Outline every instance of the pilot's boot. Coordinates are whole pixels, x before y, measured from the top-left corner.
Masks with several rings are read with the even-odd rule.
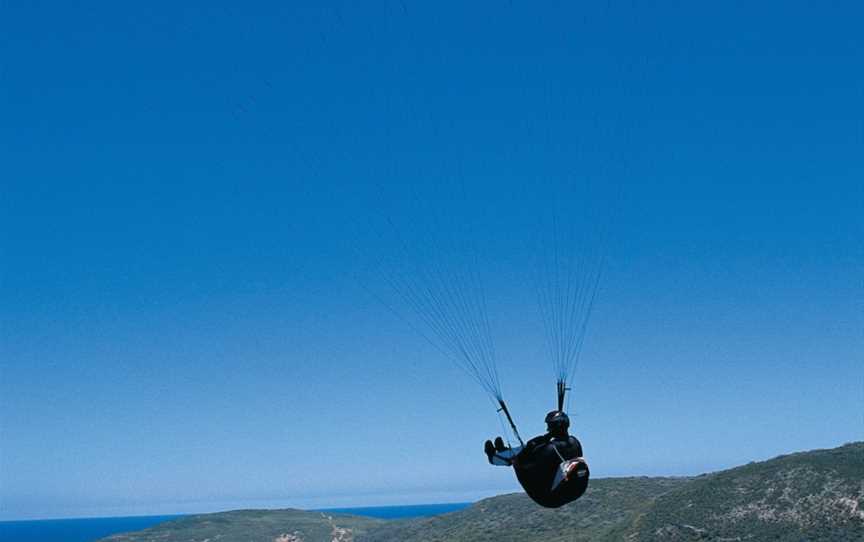
[[[493,457],[496,451],[495,447],[491,440],[486,440],[484,446],[484,450],[487,456],[489,463],[492,464],[493,462]]]

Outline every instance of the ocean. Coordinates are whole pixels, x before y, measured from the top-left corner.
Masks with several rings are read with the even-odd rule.
[[[92,542],[112,534],[140,530],[180,516],[176,515],[64,519],[50,520],[6,521],[0,522],[0,542]],[[470,505],[470,503],[447,503],[435,504],[320,509],[327,512],[353,514],[385,519],[397,519],[430,516],[460,510]]]
[[[23,521],[8,521],[0,522],[0,542],[92,542],[112,534],[140,530],[179,516],[139,516],[133,517],[87,518]]]

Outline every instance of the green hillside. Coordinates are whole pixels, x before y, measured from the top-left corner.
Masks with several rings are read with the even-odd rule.
[[[592,480],[588,493],[576,502],[556,510],[542,509],[520,493],[485,499],[464,510],[429,518],[384,521],[347,515],[294,510],[240,511],[184,517],[140,532],[108,537],[105,541],[152,542],[320,542],[433,542],[484,541],[507,542],[538,540],[544,542],[613,541],[644,542],[651,541],[859,541],[864,540],[864,443],[855,443],[832,449],[798,453],[693,478],[615,478]]]
[[[254,542],[348,542],[369,529],[381,525],[384,521],[363,517],[287,509],[289,510],[244,510],[188,516],[133,533],[113,535],[102,540],[114,542],[205,542]]]
[[[592,481],[590,491],[577,501],[559,509],[547,509],[537,506],[525,494],[510,494],[483,500],[465,510],[431,518],[422,518],[406,522],[392,522],[357,538],[358,542],[426,541],[431,542],[460,540],[510,542],[541,540],[546,542],[600,540],[612,533],[623,523],[634,518],[655,495],[686,484],[687,478],[617,478]]]
[[[651,507],[628,527],[628,532],[636,541],[715,540],[803,540],[864,541],[864,443],[856,443],[833,449],[792,454],[695,478],[687,484],[657,498]]]

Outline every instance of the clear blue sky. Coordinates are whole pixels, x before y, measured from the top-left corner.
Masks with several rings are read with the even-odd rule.
[[[234,3],[2,2],[0,19],[0,519],[182,512],[256,506],[336,506],[458,501],[517,489],[511,471],[486,465],[481,442],[498,431],[498,420],[476,385],[358,286],[362,255],[380,249],[356,227],[398,203],[402,184],[423,188],[454,176],[486,195],[482,207],[496,234],[482,237],[489,290],[505,389],[525,435],[539,432],[554,396],[530,295],[519,283],[529,257],[517,240],[536,211],[530,180],[603,179],[622,187],[608,267],[577,376],[574,422],[596,476],[694,474],[798,450],[833,446],[864,437],[864,292],[864,68],[859,3],[663,3],[603,9],[553,2],[436,3],[425,6],[406,0],[386,3]]]

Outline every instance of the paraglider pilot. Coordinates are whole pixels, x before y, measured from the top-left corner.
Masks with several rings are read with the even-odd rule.
[[[589,469],[583,457],[582,446],[577,438],[569,434],[569,417],[560,409],[548,413],[545,419],[547,426],[547,433],[531,439],[523,446],[512,448],[506,446],[499,435],[494,442],[487,440],[483,448],[492,465],[512,466],[520,483],[528,495],[538,504],[545,507],[556,508],[573,501],[581,496],[587,488],[589,476]]]

